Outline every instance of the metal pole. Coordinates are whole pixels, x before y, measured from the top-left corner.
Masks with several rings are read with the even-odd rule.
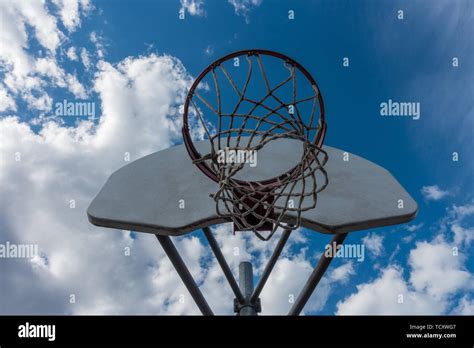
[[[185,285],[194,300],[196,304],[199,308],[203,315],[213,315],[212,311],[193,278],[171,240],[169,236],[156,235],[157,238],[171,262]]]
[[[226,261],[221,251],[217,242],[212,233],[208,227],[204,227],[203,230],[205,236],[208,241],[211,248],[224,274],[236,297],[237,301],[241,304],[245,303],[245,299],[233,275],[231,270]]]
[[[328,267],[330,263],[334,257],[336,250],[332,250],[334,251],[330,257],[328,257],[323,253],[317,265],[313,271],[299,295],[297,299],[291,308],[288,314],[294,316],[299,315],[315,289]],[[344,234],[336,234],[331,241],[331,245],[335,248],[340,244],[342,244],[348,233]]]
[[[239,285],[242,292],[247,301],[240,308],[239,315],[244,316],[253,316],[257,315],[256,310],[252,303],[248,302],[248,300],[252,294],[253,290],[253,277],[252,264],[249,262],[241,262],[239,266]]]
[[[277,244],[262,274],[261,278],[260,278],[250,299],[251,303],[255,302],[258,298],[268,278],[272,271],[274,266],[280,255],[291,233],[291,230],[284,230],[284,231]]]

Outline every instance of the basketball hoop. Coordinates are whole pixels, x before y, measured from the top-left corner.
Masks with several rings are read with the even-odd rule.
[[[292,59],[282,54],[266,50],[245,50],[230,54],[215,61],[202,71],[189,90],[184,107],[182,134],[186,148],[194,164],[208,177],[219,184],[219,189],[212,197],[216,203],[216,212],[218,216],[227,218],[234,223],[234,231],[254,231],[260,239],[268,240],[279,227],[289,230],[294,230],[300,226],[301,212],[315,208],[317,201],[317,194],[327,186],[328,179],[324,166],[329,158],[322,147],[326,131],[323,100],[316,82],[306,69]],[[218,159],[222,151],[253,153],[261,152],[268,143],[289,139],[298,143],[302,153],[299,162],[280,175],[262,180],[244,179],[238,177],[246,166],[243,162],[223,162]],[[192,116],[196,117],[205,137],[211,143],[207,153],[201,154],[194,145],[190,130]],[[247,75],[240,90],[228,67],[229,63],[243,57],[247,59],[248,67]],[[286,69],[286,74],[282,81],[272,87],[264,68],[264,62],[275,67],[274,72],[281,68]],[[258,99],[249,96],[252,82],[255,78],[254,67],[255,63],[260,71],[264,90],[258,89],[260,95]],[[214,85],[213,92],[218,105],[213,105],[203,94],[211,89],[206,79],[210,79]],[[298,98],[297,88],[301,87],[301,82],[311,94],[302,98]],[[236,100],[233,106],[223,102],[223,98],[235,93]],[[206,115],[209,111],[216,118],[217,124],[215,130]],[[311,103],[312,107],[304,112],[301,106],[304,103]],[[243,103],[251,106],[250,110],[241,111]],[[288,88],[286,97],[280,93],[284,88]],[[286,214],[291,211],[296,218],[289,218]],[[261,233],[262,231],[271,231],[265,238]],[[231,109],[225,111],[225,106]]]

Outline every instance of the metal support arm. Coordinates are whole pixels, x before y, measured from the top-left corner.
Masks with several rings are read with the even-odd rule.
[[[277,244],[273,253],[269,260],[255,289],[253,289],[252,270],[251,264],[247,262],[242,262],[239,267],[240,275],[240,287],[237,283],[210,229],[206,227],[203,231],[215,256],[223,271],[226,278],[236,297],[236,310],[241,315],[255,315],[260,309],[260,302],[258,298],[280,255],[291,233],[291,230],[285,230]],[[199,308],[203,315],[213,315],[212,311],[197,285],[172,242],[169,236],[156,235],[165,252]],[[335,252],[330,256],[322,255],[317,265],[314,269],[290,310],[288,315],[299,315],[326,271],[335,255]],[[343,242],[347,236],[347,234],[336,234],[330,242],[335,248]]]
[[[301,291],[297,299],[289,311],[288,315],[294,316],[299,315],[326,271],[330,263],[336,254],[334,253],[329,257],[323,253],[317,265],[310,276],[305,285]],[[344,234],[336,234],[331,241],[331,245],[336,246],[342,244],[348,233]]]
[[[208,227],[204,227],[203,230],[205,236],[225,276],[235,295],[238,302],[240,303],[244,303],[245,299],[233,275],[231,270],[226,261],[221,251],[217,242],[212,233]]]
[[[199,308],[203,315],[214,315],[212,311],[193,278],[181,257],[175,247],[170,238],[171,237],[166,236],[156,235],[157,238],[171,262],[191,295],[195,302]]]
[[[262,275],[257,284],[250,299],[250,302],[256,302],[266,282],[274,267],[274,266],[280,255],[291,233],[291,230],[285,230],[279,240],[262,274]]]

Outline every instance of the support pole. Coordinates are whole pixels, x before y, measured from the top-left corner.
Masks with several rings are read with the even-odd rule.
[[[240,289],[246,299],[246,303],[240,307],[239,315],[244,316],[253,316],[257,315],[256,309],[253,304],[248,301],[252,294],[253,290],[253,277],[252,264],[249,262],[241,262],[239,266],[239,283]]]
[[[171,262],[200,310],[203,315],[213,315],[213,313],[207,302],[203,296],[200,290],[189,271],[181,257],[176,249],[169,236],[156,235],[157,238]]]
[[[284,230],[264,270],[250,299],[250,302],[253,303],[257,300],[266,282],[274,267],[274,266],[280,255],[291,233],[291,230]]]
[[[223,272],[237,299],[238,303],[242,304],[246,301],[233,275],[231,270],[226,261],[223,255],[217,242],[212,233],[208,227],[204,227],[203,230],[205,236]]]
[[[332,256],[328,257],[323,253],[317,265],[313,271],[299,295],[297,299],[291,308],[288,315],[294,316],[299,315],[309,299],[328,267],[335,255],[337,245],[342,244],[348,233],[344,234],[336,234],[331,241],[331,247],[333,247],[333,251]]]

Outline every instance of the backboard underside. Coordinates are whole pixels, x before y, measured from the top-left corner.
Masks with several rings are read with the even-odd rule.
[[[229,221],[216,215],[216,205],[210,195],[217,191],[218,185],[200,172],[190,159],[183,144],[148,155],[125,166],[113,173],[87,210],[89,221],[95,225],[112,228],[174,236],[188,233],[200,228]],[[349,154],[349,161],[344,160],[343,151],[329,146],[324,146],[330,158],[325,167],[328,173],[329,183],[325,190],[318,194],[316,208],[302,212],[301,226],[323,233],[335,234],[404,223],[414,219],[418,208],[416,203],[391,174],[385,169],[356,155]],[[291,140],[280,140],[269,145],[263,156],[258,157],[258,165],[252,174],[261,177],[273,177],[285,171],[283,164],[297,162],[300,155]],[[208,141],[196,142],[197,149],[208,147]],[[291,222],[291,212],[285,217]]]

